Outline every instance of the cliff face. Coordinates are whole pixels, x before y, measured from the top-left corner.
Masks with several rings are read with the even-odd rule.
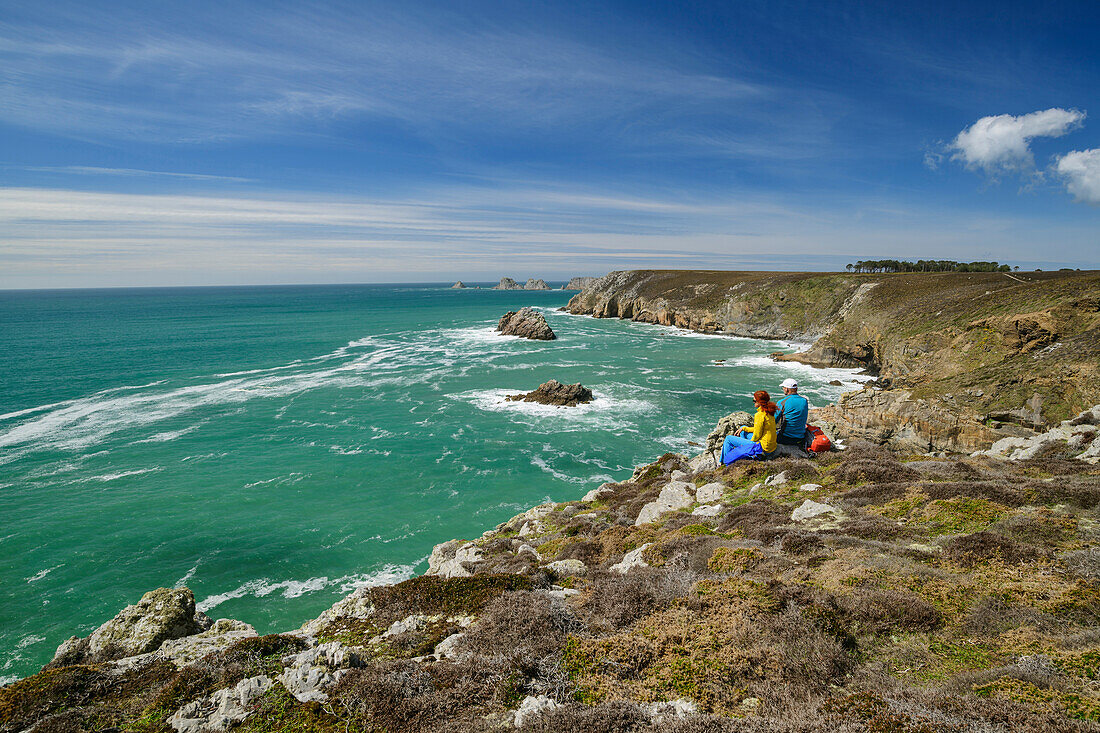
[[[571,312],[677,326],[705,332],[813,342],[805,353],[780,357],[814,365],[864,368],[878,376],[889,390],[861,396],[848,395],[820,418],[840,430],[915,450],[978,450],[1005,436],[1020,435],[1056,423],[1100,400],[1100,272],[1025,273],[956,273],[871,275],[696,271],[626,271],[609,273],[573,298],[566,308]]]

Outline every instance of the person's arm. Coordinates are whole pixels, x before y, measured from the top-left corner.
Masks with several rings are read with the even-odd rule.
[[[765,434],[765,427],[766,423],[765,414],[762,410],[758,410],[755,416],[753,430],[752,440],[756,442],[760,442]]]

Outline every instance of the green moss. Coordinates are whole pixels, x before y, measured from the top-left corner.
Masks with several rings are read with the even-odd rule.
[[[717,533],[710,527],[703,524],[693,524],[680,528],[679,533],[686,535],[696,536],[713,535]]]
[[[925,507],[920,518],[915,518],[916,523],[924,525],[933,534],[970,534],[986,528],[1011,510],[1007,507],[981,498],[959,497],[954,499],[936,500]]]
[[[718,547],[708,561],[708,567],[712,572],[723,573],[744,572],[751,569],[761,562],[766,558],[763,552],[756,548],[740,548]]]
[[[413,614],[454,616],[476,614],[490,601],[508,591],[529,590],[533,587],[533,581],[524,575],[495,574],[456,578],[442,578],[438,576],[419,576],[395,585],[371,589],[371,600],[381,621],[394,620]]]
[[[238,727],[233,729],[242,733],[345,733],[348,729],[345,722],[332,715],[326,708],[318,703],[301,703],[291,695],[280,685],[275,685],[260,699],[257,710]]]
[[[1047,710],[1052,704],[1064,711],[1069,717],[1093,721],[1100,721],[1100,700],[1094,697],[1055,689],[1042,689],[1031,683],[1009,677],[1002,677],[993,682],[974,687],[973,692],[980,697],[1004,697],[1027,705],[1037,710]]]

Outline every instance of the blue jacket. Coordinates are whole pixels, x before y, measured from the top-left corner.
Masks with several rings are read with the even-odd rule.
[[[781,415],[785,420],[783,428],[779,433],[780,436],[792,439],[800,439],[804,437],[808,418],[809,403],[805,397],[797,394],[786,395],[778,401],[779,410],[776,415],[777,422]]]

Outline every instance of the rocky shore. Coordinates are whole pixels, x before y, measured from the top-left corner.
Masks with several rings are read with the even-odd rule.
[[[1001,444],[983,455],[942,459],[910,458],[863,441],[811,461],[794,459],[716,466],[709,449],[693,457],[669,454],[574,501],[536,506],[472,540],[452,540],[433,549],[426,574],[393,586],[361,588],[297,630],[262,636],[242,622],[203,616],[186,588],[154,590],[83,639],[70,638],[43,672],[0,689],[0,731],[343,731],[767,731],[1088,731],[1100,720],[1100,536],[1096,520],[1099,498],[1100,404],[1030,444]],[[719,422],[707,443],[715,443],[745,416],[734,413]]]
[[[847,394],[814,418],[835,431],[854,434],[910,452],[949,451],[970,453],[1007,437],[1030,437],[1100,401],[1100,272],[1019,273],[847,274],[677,271],[626,271],[609,273],[572,298],[566,309],[573,313],[671,325],[704,332],[812,343],[806,352],[776,357],[814,365],[860,368],[880,378],[861,392]]]

